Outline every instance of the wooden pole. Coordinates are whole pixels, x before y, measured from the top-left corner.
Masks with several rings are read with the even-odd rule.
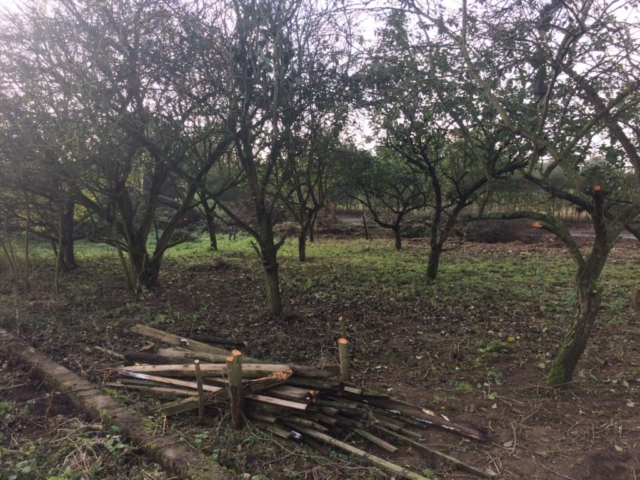
[[[348,444],[337,440],[323,433],[302,426],[298,426],[297,430],[304,434],[322,441],[330,445],[357,456],[366,460],[378,467],[384,469],[404,478],[410,480],[427,480],[426,477],[410,471],[402,467],[370,454]]]
[[[350,375],[349,352],[348,340],[345,338],[338,339],[339,354],[341,374],[341,378],[343,382],[349,382],[351,377]]]
[[[346,339],[347,337],[347,328],[346,323],[343,318],[343,316],[340,316],[338,320],[340,328],[341,337]]]
[[[204,416],[204,408],[205,404],[204,401],[203,378],[200,366],[200,361],[195,359],[194,363],[195,367],[197,385],[198,389],[199,417],[201,420]]]
[[[242,367],[242,356],[241,352],[237,350],[233,350],[231,356],[227,358],[227,367],[229,379],[229,393],[232,424],[235,429],[240,429],[244,422],[244,400],[242,378],[243,378]]]

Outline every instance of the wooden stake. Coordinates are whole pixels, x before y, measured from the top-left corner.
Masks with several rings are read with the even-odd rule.
[[[161,375],[184,377],[195,377],[195,366],[182,364],[181,365],[172,364],[168,365],[139,365],[127,367],[122,367],[119,372],[123,371]],[[292,368],[288,365],[276,364],[248,364],[243,366],[243,375],[246,377],[259,378],[267,376],[274,372],[290,372]],[[213,364],[206,363],[199,365],[204,376],[223,376],[227,374],[227,366],[224,364]]]
[[[198,390],[199,413],[199,417],[201,420],[204,416],[204,409],[205,405],[204,400],[203,379],[202,374],[200,367],[200,363],[199,359],[194,361],[195,369],[197,386]]]
[[[262,403],[265,403],[282,407],[298,410],[307,410],[307,404],[303,403],[275,398],[268,396],[256,394],[251,394],[244,397],[247,399]]]
[[[421,426],[434,426],[450,432],[456,433],[463,436],[481,441],[487,441],[489,438],[489,433],[485,428],[476,426],[471,424],[466,424],[443,419],[437,416],[432,412],[403,402],[392,398],[386,399],[368,399],[369,405],[386,410],[385,414],[401,415],[410,420],[411,422]]]
[[[168,384],[183,387],[195,389],[197,390],[197,384],[194,382],[183,381],[175,379],[151,375],[123,370],[118,374],[142,380],[147,380],[159,383]],[[209,385],[203,385],[203,389],[209,392],[216,393],[220,392],[222,388]]]
[[[300,402],[311,403],[312,399],[316,396],[317,392],[313,390],[287,385],[281,385],[269,389],[264,392],[267,395],[282,399],[296,401]]]
[[[242,357],[241,351],[233,350],[231,356],[227,358],[227,368],[229,380],[229,387],[230,407],[232,424],[235,429],[240,429],[244,422],[244,399],[242,379],[243,378]]]
[[[488,471],[483,471],[469,464],[463,462],[456,458],[450,456],[434,449],[426,445],[422,444],[391,430],[381,427],[376,427],[381,431],[401,441],[406,445],[410,446],[427,453],[437,456],[458,468],[485,479],[492,479],[497,477],[496,473]]]
[[[337,380],[322,380],[309,378],[305,378],[297,377],[293,376],[287,380],[287,384],[302,387],[304,387],[315,390],[319,390],[325,392],[332,392],[339,393],[341,389],[341,382]]]
[[[301,426],[307,427],[320,432],[327,433],[329,432],[329,429],[319,424],[305,418],[295,417],[285,418],[279,419],[282,423],[295,429]]]
[[[349,350],[348,340],[345,338],[338,339],[339,354],[341,374],[341,378],[343,382],[349,382],[351,378],[350,373]]]
[[[163,341],[172,345],[183,346],[189,350],[217,354],[229,354],[225,350],[186,338],[182,337],[139,324],[131,328],[131,331],[157,340]]]
[[[299,426],[297,430],[311,437],[321,440],[326,443],[349,453],[355,455],[368,461],[377,466],[409,480],[428,480],[424,477],[383,459],[372,455],[364,451],[317,431],[305,427]]]
[[[142,394],[147,394],[160,397],[170,397],[175,398],[176,396],[191,397],[193,396],[193,391],[161,387],[148,386],[144,385],[134,385],[116,382],[108,382],[103,385],[107,387],[124,388],[134,390],[140,390]]]

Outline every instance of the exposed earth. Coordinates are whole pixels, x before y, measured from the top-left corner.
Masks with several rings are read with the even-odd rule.
[[[16,333],[55,360],[98,384],[110,378],[119,361],[93,347],[100,346],[119,352],[142,347],[146,340],[129,332],[130,326],[140,323],[192,338],[204,335],[240,338],[249,343],[245,353],[254,357],[332,368],[337,367],[337,317],[345,317],[354,349],[353,368],[356,383],[389,392],[401,399],[490,429],[492,440],[482,444],[437,431],[427,431],[424,443],[482,469],[490,468],[506,479],[636,480],[640,474],[640,323],[628,304],[640,262],[640,244],[623,238],[612,253],[603,280],[606,296],[592,339],[571,385],[561,391],[545,387],[545,372],[573,312],[572,265],[561,244],[542,232],[534,242],[501,244],[467,243],[444,255],[440,279],[434,284],[425,283],[425,239],[406,239],[403,252],[394,252],[388,238],[382,237],[369,242],[357,237],[322,235],[309,248],[310,261],[302,266],[296,262],[293,241],[282,252],[282,283],[288,314],[278,321],[265,316],[260,267],[247,239],[221,242],[221,252],[204,252],[202,243],[169,256],[162,270],[162,287],[135,300],[127,296],[114,253],[80,255],[81,269],[63,276],[61,294],[52,293],[52,261],[43,255],[29,288],[14,286],[5,275],[1,288],[0,325]],[[172,418],[163,425],[239,474],[249,473],[251,478],[389,478],[375,473],[365,464],[333,452],[320,459],[303,447],[272,439],[250,428],[239,434],[229,431],[227,418],[212,411],[210,418],[199,424],[195,413]],[[3,434],[0,438],[0,470],[15,467],[14,452],[60,428],[57,413],[68,419],[78,416],[23,376],[8,389],[0,386],[0,405],[13,401],[13,421],[0,410]],[[397,454],[375,453],[439,479],[476,478],[434,459],[403,449]],[[144,410],[148,402],[130,393],[122,399]],[[19,407],[36,400],[27,420],[20,420]],[[14,372],[12,365],[3,358],[3,372]],[[152,466],[155,475],[134,478],[165,478]],[[71,475],[65,478],[108,478]],[[48,478],[26,474],[16,478]]]

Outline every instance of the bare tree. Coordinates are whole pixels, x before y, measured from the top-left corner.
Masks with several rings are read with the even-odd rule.
[[[640,204],[634,199],[624,198],[604,187],[606,177],[595,178],[582,175],[585,159],[602,152],[611,162],[620,159],[629,163],[640,181],[640,160],[637,141],[633,134],[633,119],[637,118],[640,81],[637,68],[640,41],[637,37],[638,25],[632,25],[623,13],[625,8],[634,8],[634,2],[599,0],[580,0],[542,5],[524,2],[507,5],[490,2],[475,6],[464,0],[460,13],[448,11],[441,5],[408,0],[401,3],[411,12],[426,37],[438,44],[465,66],[465,74],[478,89],[477,104],[494,112],[491,119],[497,127],[509,133],[528,154],[528,165],[521,175],[550,196],[572,203],[590,215],[596,237],[589,252],[584,253],[563,223],[545,212],[525,211],[503,214],[501,218],[529,218],[536,221],[535,225],[549,230],[565,243],[576,266],[577,312],[561,344],[548,377],[549,384],[560,385],[571,381],[576,366],[585,349],[599,309],[602,291],[598,281],[609,254],[622,230],[640,213]],[[559,187],[550,181],[552,173],[559,169],[567,176],[567,181]]]

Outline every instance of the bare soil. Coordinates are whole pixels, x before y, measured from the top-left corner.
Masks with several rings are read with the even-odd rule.
[[[127,331],[133,324],[142,323],[189,337],[204,335],[225,336],[247,340],[246,354],[260,358],[334,368],[338,365],[335,341],[339,334],[335,320],[342,315],[347,319],[354,349],[353,370],[357,384],[389,392],[397,397],[457,419],[487,427],[493,439],[486,443],[473,442],[438,431],[427,431],[425,443],[481,468],[490,468],[506,479],[636,480],[640,474],[640,324],[628,305],[622,305],[624,321],[614,321],[606,304],[573,384],[562,390],[545,387],[544,376],[567,322],[552,321],[546,311],[535,304],[512,305],[508,302],[509,292],[478,289],[478,296],[468,291],[459,305],[424,296],[396,297],[385,292],[385,272],[367,271],[381,288],[343,296],[340,274],[315,263],[313,254],[307,270],[296,275],[294,259],[284,264],[283,274],[296,280],[283,282],[288,315],[276,321],[264,315],[261,271],[250,253],[222,252],[205,262],[200,258],[167,258],[161,288],[138,299],[127,297],[116,262],[93,262],[64,277],[62,294],[53,296],[44,279],[17,293],[9,282],[1,285],[3,324],[73,371],[99,384],[110,378],[119,362],[93,347],[97,345],[117,351],[140,348],[146,340]],[[271,449],[274,459],[262,450],[245,454],[239,468],[231,453],[218,451],[230,447],[224,428],[226,417],[218,415],[205,424],[209,435],[201,446],[240,473],[266,471],[267,478],[364,478],[364,466],[346,467],[341,458],[335,459],[331,476],[312,457],[285,445]],[[465,244],[443,260],[487,259],[499,265],[516,265],[530,258],[555,259],[562,254],[562,246],[543,235],[538,243],[499,245]],[[475,478],[432,458],[421,458],[405,449],[390,460],[430,471],[442,479]],[[622,240],[609,258],[615,264],[640,265],[640,249],[637,242]],[[167,428],[184,429],[186,439],[197,418],[187,415],[169,421]],[[9,391],[14,398],[43,396],[31,385]],[[410,240],[405,248],[422,256],[425,240]],[[323,238],[319,242],[351,242],[351,238]],[[127,399],[142,408],[147,405],[132,394]],[[66,408],[54,402],[40,407],[45,409]],[[322,296],[313,283],[322,284]],[[0,389],[0,399],[10,395]]]

